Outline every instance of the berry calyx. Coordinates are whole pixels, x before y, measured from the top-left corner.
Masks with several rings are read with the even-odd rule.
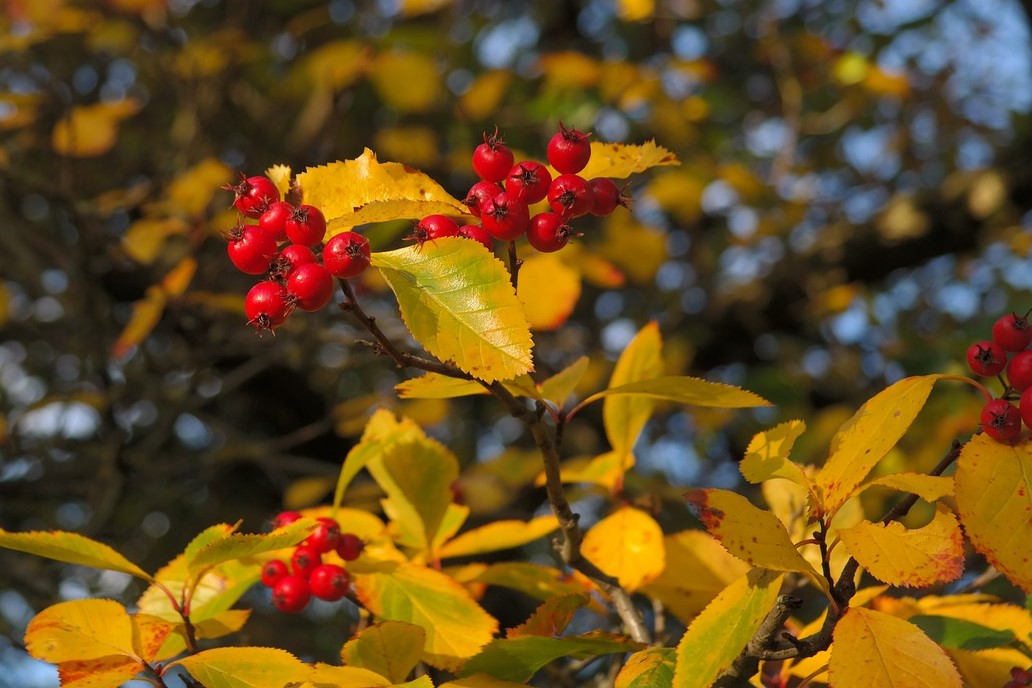
[[[295,548],[294,552],[291,558],[291,566],[294,573],[307,579],[315,568],[322,564],[321,555],[315,548],[309,545],[302,544]]]
[[[494,237],[500,240],[507,241],[514,240],[524,234],[529,224],[530,219],[528,206],[522,201],[503,192],[496,195],[482,206],[482,214],[481,219],[483,228]]]
[[[1000,373],[1007,364],[1007,355],[1003,348],[996,342],[985,340],[971,345],[967,351],[967,359],[970,369],[977,375],[985,377],[991,377]]]
[[[286,225],[287,219],[291,216],[294,211],[294,207],[289,203],[282,201],[277,201],[270,204],[266,210],[260,216],[258,222],[258,226],[276,242],[282,242],[287,240]]]
[[[535,161],[523,161],[510,168],[504,183],[506,192],[528,204],[539,202],[545,198],[552,180],[551,175],[545,166]]]
[[[991,331],[994,342],[998,344],[1006,351],[1015,352],[1024,350],[1032,341],[1032,326],[1025,317],[1014,314],[1006,314],[995,321]]]
[[[263,565],[261,573],[261,582],[266,587],[272,587],[282,578],[290,574],[288,567],[283,561],[277,560],[270,560]]]
[[[1013,356],[1007,366],[1006,373],[1008,382],[1010,386],[1019,392],[1023,392],[1032,386],[1032,350],[1026,350],[1018,353]]]
[[[371,258],[371,251],[368,239],[362,235],[355,232],[346,231],[332,237],[325,245],[322,254],[323,265],[332,276],[346,279],[358,276],[369,266]]]
[[[319,310],[329,302],[334,289],[333,277],[325,267],[318,263],[305,263],[296,268],[287,276],[286,288],[290,295],[288,298],[298,307],[309,312]]]
[[[332,564],[323,564],[313,570],[309,579],[309,583],[312,594],[316,597],[328,601],[336,601],[342,598],[347,594],[350,584],[350,578],[348,573],[343,567]]]
[[[559,125],[560,129],[550,140],[547,146],[547,158],[552,167],[562,174],[575,174],[585,168],[591,154],[591,149],[589,139],[591,133],[585,133],[575,129],[568,129],[560,121]]]
[[[302,265],[316,263],[317,259],[314,253],[309,247],[299,244],[289,244],[284,246],[278,255],[274,258],[269,267],[269,274],[272,279],[279,280],[285,280],[294,270]]]
[[[268,280],[260,282],[250,289],[245,298],[245,312],[248,318],[248,324],[253,325],[259,332],[270,331],[282,324],[291,312],[291,308],[286,290],[278,282]]]
[[[295,209],[285,222],[286,236],[294,243],[309,246],[316,246],[322,242],[326,232],[326,219],[320,209],[310,205],[301,205]]]
[[[234,227],[228,234],[227,253],[232,263],[243,273],[255,275],[264,273],[268,269],[271,262],[276,253],[276,244],[274,240],[257,226],[252,225]]]
[[[544,253],[555,252],[566,246],[570,238],[577,235],[559,214],[549,212],[538,214],[531,218],[527,233],[528,242],[537,250]]]
[[[448,237],[459,237],[459,225],[451,218],[437,213],[423,218],[414,226],[411,234],[405,239],[415,241],[420,246],[427,241]]]
[[[611,213],[619,206],[627,207],[631,199],[623,195],[613,181],[608,178],[593,178],[588,183],[594,195],[594,203],[590,213],[596,216],[605,216]]]
[[[272,590],[272,604],[280,611],[286,613],[300,613],[308,603],[311,597],[311,589],[307,579],[297,575],[288,575],[279,579],[275,584]]]
[[[470,210],[475,217],[481,218],[483,205],[499,193],[503,189],[497,183],[488,181],[480,181],[472,186],[463,202]]]
[[[321,517],[317,519],[318,525],[304,541],[303,543],[317,551],[320,555],[335,549],[339,541],[340,535],[340,527],[336,520],[328,517]]]
[[[459,228],[459,235],[465,238],[480,242],[488,251],[493,251],[493,240],[490,234],[479,225],[466,225]]]
[[[514,163],[514,154],[504,143],[496,128],[494,134],[489,135],[485,132],[483,136],[483,142],[474,151],[472,158],[472,164],[475,172],[483,180],[494,182],[502,181]]]
[[[241,180],[235,185],[226,185],[220,188],[233,192],[235,196],[233,206],[244,215],[251,218],[258,219],[271,204],[280,200],[280,192],[271,180],[263,176],[257,176],[247,177],[241,173]]]
[[[594,195],[587,181],[576,174],[560,174],[551,183],[547,195],[547,201],[552,210],[566,218],[570,219],[582,216],[591,211],[595,203]]]
[[[980,416],[980,422],[984,433],[993,439],[1002,442],[1008,442],[1016,437],[1020,432],[1022,419],[1018,409],[1008,401],[1003,399],[994,399],[984,406]]]
[[[341,533],[336,549],[338,555],[345,561],[353,561],[360,556],[364,548],[364,543],[355,533]]]

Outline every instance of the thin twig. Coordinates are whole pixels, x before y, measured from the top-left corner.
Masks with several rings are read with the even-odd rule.
[[[517,255],[516,242],[514,240],[509,242],[507,252],[509,265],[510,279],[514,291],[517,291],[518,283],[518,275],[522,262]]]

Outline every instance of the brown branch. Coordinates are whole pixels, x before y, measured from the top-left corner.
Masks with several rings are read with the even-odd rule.
[[[779,595],[775,603],[746,647],[739,655],[728,669],[724,671],[714,684],[714,688],[745,688],[751,685],[749,679],[759,671],[759,664],[762,654],[773,647],[775,641],[791,614],[802,605],[803,599],[788,595]]]
[[[510,279],[514,291],[517,291],[518,283],[518,274],[523,262],[517,258],[516,240],[508,241],[507,253],[509,265]]]

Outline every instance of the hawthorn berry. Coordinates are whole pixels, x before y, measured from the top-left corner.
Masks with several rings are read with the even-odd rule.
[[[266,587],[272,587],[283,577],[289,575],[289,570],[286,564],[280,560],[270,560],[263,565],[261,573],[261,582]]]
[[[539,202],[545,198],[552,179],[548,169],[543,165],[535,161],[522,161],[511,168],[504,181],[505,191],[528,204]]]
[[[585,168],[591,154],[591,148],[588,139],[591,133],[585,133],[575,129],[567,129],[560,121],[559,125],[560,129],[550,140],[547,146],[547,158],[552,167],[562,174],[575,174]]]
[[[322,242],[326,232],[326,219],[320,209],[310,205],[299,205],[285,221],[286,236],[294,243],[309,246],[316,246]]]
[[[547,195],[548,203],[553,211],[569,219],[582,216],[591,211],[595,203],[594,193],[586,180],[575,174],[560,174],[551,183]]]
[[[1015,352],[1021,351],[1027,347],[1032,340],[1032,326],[1025,317],[1014,314],[1006,314],[995,321],[992,330],[992,339],[1006,351]]]
[[[1007,366],[1007,378],[1009,385],[1017,391],[1022,392],[1032,386],[1032,350],[1026,350],[1018,353],[1013,356]]]
[[[1023,392],[1019,400],[1019,408],[1020,414],[1024,423],[1027,427],[1032,428],[1032,386]]]
[[[482,213],[481,219],[483,228],[494,237],[500,240],[507,241],[515,240],[526,232],[530,219],[528,207],[526,203],[502,191],[483,205],[481,209]]]
[[[286,613],[300,613],[308,603],[311,597],[310,585],[307,579],[298,575],[288,575],[279,579],[272,588],[272,604],[280,611]]]
[[[263,176],[257,176],[247,177],[241,173],[241,180],[235,185],[228,185],[221,187],[225,190],[233,191],[235,195],[233,204],[239,212],[250,218],[258,219],[271,204],[280,200],[280,192],[271,180]]]
[[[248,318],[248,324],[252,325],[260,332],[276,328],[286,320],[291,311],[288,295],[283,286],[274,281],[266,280],[259,283],[252,287],[245,298],[245,312]]]
[[[496,128],[495,133],[489,136],[485,131],[482,142],[474,151],[472,158],[472,164],[475,172],[481,179],[492,182],[499,182],[503,180],[514,163],[514,153],[505,145]]]
[[[313,570],[309,579],[310,588],[313,595],[318,598],[328,601],[336,601],[342,598],[347,594],[350,584],[350,578],[347,571],[343,567],[332,564],[323,564]]]
[[[340,535],[340,527],[336,520],[328,517],[319,517],[317,526],[303,543],[317,551],[320,555],[335,549],[339,541]]]
[[[1007,352],[996,342],[985,340],[972,344],[967,351],[967,359],[970,369],[978,376],[991,377],[1000,373],[1007,364]]]
[[[258,226],[276,242],[282,242],[287,240],[286,225],[286,221],[294,213],[294,208],[290,203],[283,201],[277,201],[270,204],[266,210],[262,213],[258,220]]]
[[[341,533],[336,549],[338,555],[345,561],[353,561],[360,556],[364,548],[364,543],[355,533]]]
[[[1007,442],[1015,438],[1020,432],[1022,419],[1018,409],[1006,399],[994,399],[984,406],[980,416],[980,422],[984,432],[992,439],[1003,442]]]
[[[470,210],[475,217],[481,218],[483,205],[504,189],[498,183],[487,181],[480,181],[472,186],[463,202]]]
[[[459,228],[459,235],[465,238],[477,241],[490,251],[493,251],[493,241],[491,235],[479,225],[466,225]]]
[[[617,206],[626,206],[630,199],[622,195],[615,183],[610,178],[593,178],[588,183],[594,195],[594,203],[589,212],[596,216],[606,216],[613,212]]]
[[[345,231],[330,238],[323,249],[322,256],[323,264],[332,276],[346,279],[354,277],[360,274],[369,266],[371,258],[371,251],[367,237],[355,232]]]
[[[288,510],[278,513],[271,521],[273,529],[281,528],[294,522],[301,519],[303,516],[297,511]]]
[[[264,273],[268,269],[277,250],[275,241],[257,226],[252,225],[234,227],[228,234],[227,253],[232,263],[243,273],[255,275]]]
[[[424,242],[445,237],[459,237],[459,225],[452,219],[444,215],[435,214],[425,217],[416,224],[407,239],[416,241],[421,246]]]
[[[321,555],[313,546],[302,544],[295,548],[294,552],[291,558],[291,564],[294,574],[307,578],[310,576],[311,571],[322,564]]]
[[[286,280],[290,273],[302,265],[316,263],[317,259],[314,253],[309,247],[299,244],[286,244],[272,261],[269,267],[269,274],[271,278],[278,280]]]
[[[531,218],[527,233],[528,242],[537,250],[544,253],[548,253],[557,251],[564,247],[575,233],[559,214],[549,212],[538,214]]]
[[[323,265],[318,263],[306,263],[295,268],[287,277],[286,288],[294,305],[306,311],[312,312],[320,309],[327,304],[332,296],[334,288],[333,277]]]

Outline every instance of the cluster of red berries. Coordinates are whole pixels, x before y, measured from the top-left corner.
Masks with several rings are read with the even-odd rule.
[[[1014,439],[1021,431],[1022,422],[1032,429],[1032,347],[1032,326],[1025,315],[1008,314],[999,318],[992,327],[992,340],[979,341],[971,345],[967,351],[967,360],[971,370],[977,375],[986,377],[997,376],[1004,385],[1004,394],[999,398],[993,399],[984,406],[979,418],[983,431],[995,440],[1006,442]],[[1018,398],[1018,407],[1011,402]]]
[[[270,560],[262,566],[261,583],[272,590],[272,604],[284,613],[298,613],[306,607],[312,596],[329,601],[341,600],[350,590],[350,576],[343,566],[323,562],[322,556],[334,551],[345,562],[352,561],[358,558],[364,547],[363,541],[354,533],[342,533],[339,525],[333,518],[319,517],[316,529],[299,545],[294,549],[289,565],[281,560]],[[301,514],[295,511],[283,511],[273,519],[273,528],[280,528],[302,518]]]
[[[323,245],[327,227],[325,217],[319,208],[305,204],[295,205],[280,199],[279,189],[265,176],[242,177],[239,184],[223,187],[235,193],[234,205],[244,218],[257,220],[256,224],[239,224],[227,234],[229,259],[241,272],[253,275],[266,275],[248,293],[245,299],[245,310],[250,323],[260,331],[271,330],[281,325],[294,310],[316,311],[328,304],[334,289],[334,278],[354,278],[369,266],[371,254],[368,239],[354,232],[336,234]]]
[[[1032,668],[1027,669],[1023,669],[1019,667],[1013,667],[1010,671],[1011,680],[1001,688],[1023,688],[1028,686],[1032,686]]]

